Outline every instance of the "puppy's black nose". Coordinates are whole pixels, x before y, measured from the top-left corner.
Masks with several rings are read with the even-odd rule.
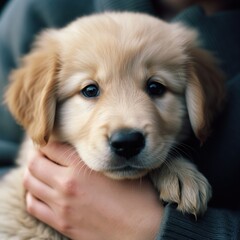
[[[111,148],[114,152],[116,154],[122,157],[129,158],[130,158],[140,153],[143,148],[144,148],[145,144],[145,139],[144,135],[140,132],[135,130],[129,129],[122,129],[113,133],[109,140],[109,141]]]

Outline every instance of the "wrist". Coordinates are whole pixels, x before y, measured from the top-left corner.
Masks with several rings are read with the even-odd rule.
[[[160,228],[160,226],[164,212],[164,209],[160,202],[159,200],[156,201],[159,201],[155,206],[150,206],[147,209],[145,205],[144,208],[141,212],[141,216],[140,216],[138,221],[137,222],[135,217],[135,223],[136,227],[134,233],[134,237],[130,240],[155,240]]]
[[[156,209],[156,211],[150,215],[149,216],[147,220],[146,218],[145,225],[145,229],[143,225],[143,229],[145,230],[145,235],[142,236],[142,239],[140,235],[138,239],[149,240],[155,240],[160,228],[160,225],[161,223],[164,210],[163,207],[159,207],[159,209]]]

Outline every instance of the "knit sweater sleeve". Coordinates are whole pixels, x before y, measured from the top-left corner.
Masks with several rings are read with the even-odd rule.
[[[171,205],[166,205],[165,211],[162,223],[156,240],[190,240],[188,239],[197,240],[206,240],[204,239],[213,240],[236,240],[240,239],[240,212],[232,212],[232,211],[209,208],[204,216],[196,220],[189,216],[184,215],[178,211]]]

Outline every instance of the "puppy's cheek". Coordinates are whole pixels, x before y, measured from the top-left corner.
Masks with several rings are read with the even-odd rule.
[[[176,138],[181,131],[183,126],[184,126],[184,121],[186,121],[187,111],[186,107],[184,103],[183,98],[178,98],[174,96],[173,96],[167,100],[164,104],[163,102],[158,108],[160,117],[161,119],[157,122],[159,123],[158,128],[162,138]]]
[[[106,145],[96,145],[96,143],[92,144],[92,142],[88,139],[84,139],[84,140],[76,142],[75,147],[81,158],[90,169],[100,172],[103,172],[108,168],[111,161],[111,154]]]
[[[55,123],[55,129],[54,127],[55,133],[59,137],[58,139],[62,141],[66,141],[73,145],[77,140],[87,134],[87,132],[86,127],[91,117],[91,112],[90,112],[87,104],[82,104],[78,97],[76,96],[66,101],[58,106],[57,111]]]
[[[149,146],[147,146],[145,151],[143,152],[141,156],[141,160],[146,167],[150,169],[154,169],[160,167],[162,163],[166,160],[167,157],[173,141],[170,139],[166,140],[166,139],[159,138],[151,143],[149,143]]]

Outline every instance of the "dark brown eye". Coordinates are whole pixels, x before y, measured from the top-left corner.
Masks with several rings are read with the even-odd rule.
[[[150,96],[155,97],[159,97],[163,96],[166,91],[166,87],[162,84],[150,78],[147,82],[147,91]]]
[[[91,84],[82,89],[82,91],[81,91],[84,96],[88,98],[93,98],[99,96],[100,91],[99,90],[98,86],[94,85],[95,84]]]

